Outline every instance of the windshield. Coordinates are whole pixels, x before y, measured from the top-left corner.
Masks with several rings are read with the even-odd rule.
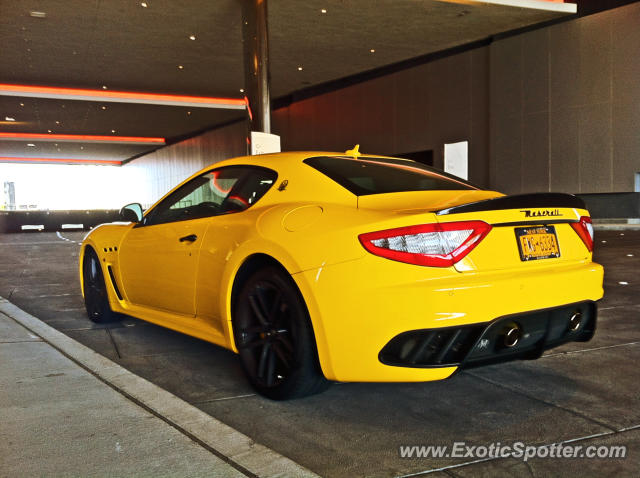
[[[397,159],[376,158],[320,157],[315,157],[304,160],[306,164],[321,172],[357,196],[409,191],[452,190],[472,190],[479,189],[468,182],[413,161]]]

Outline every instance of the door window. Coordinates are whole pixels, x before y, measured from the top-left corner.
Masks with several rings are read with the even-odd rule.
[[[149,225],[195,219],[223,214],[238,212],[245,210],[257,202],[275,182],[277,175],[274,171],[264,168],[244,166],[222,168],[207,172],[195,178],[172,193],[160,203],[144,218],[143,225]]]

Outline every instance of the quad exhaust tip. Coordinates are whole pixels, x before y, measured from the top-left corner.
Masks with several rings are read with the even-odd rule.
[[[503,334],[503,345],[507,348],[512,348],[516,346],[520,341],[522,337],[522,330],[519,325],[515,323],[510,323],[506,328]]]
[[[569,319],[569,329],[571,332],[575,332],[579,329],[582,322],[582,312],[578,310],[573,313]]]

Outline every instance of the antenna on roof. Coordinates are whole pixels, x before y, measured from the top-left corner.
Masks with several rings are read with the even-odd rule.
[[[362,154],[359,151],[359,144],[356,144],[353,149],[351,149],[344,152],[346,153],[344,154],[355,157],[353,158],[356,159]]]

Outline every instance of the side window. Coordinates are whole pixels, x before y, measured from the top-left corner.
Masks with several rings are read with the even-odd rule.
[[[238,207],[242,210],[247,208],[254,204],[262,197],[275,182],[277,175],[274,171],[260,168],[252,168],[247,170],[247,173],[243,180],[231,193],[226,200],[225,207],[231,208]]]
[[[264,168],[252,167],[232,166],[210,171],[192,180],[174,192],[157,205],[149,215],[145,217],[144,224],[149,225],[194,219],[242,211],[254,204],[269,188],[275,181],[277,174],[273,171]]]

